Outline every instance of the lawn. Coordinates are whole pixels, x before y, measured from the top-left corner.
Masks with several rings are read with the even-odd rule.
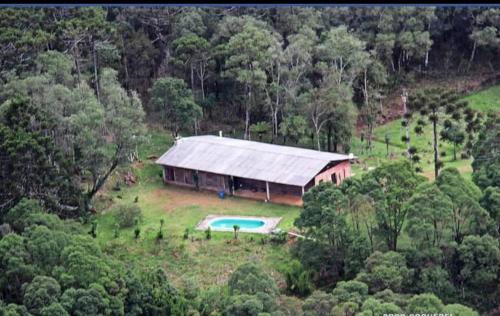
[[[385,162],[401,159],[405,159],[406,145],[400,138],[406,133],[399,119],[378,127],[374,131],[373,147],[371,151],[366,149],[366,141],[362,144],[359,137],[353,138],[351,151],[355,153],[360,159],[360,163],[353,165],[353,173],[357,176],[361,175],[367,171],[376,167]],[[410,145],[417,148],[417,153],[421,158],[420,162],[415,165],[421,167],[425,176],[430,179],[434,178],[433,168],[432,127],[429,123],[425,128],[423,135],[417,135],[414,130],[418,116],[412,119],[410,126]],[[466,177],[470,177],[471,171],[471,159],[460,159],[461,146],[457,146],[457,160],[453,160],[453,144],[438,139],[440,158],[444,163],[444,167],[455,167],[461,171]],[[389,145],[388,152],[385,142],[385,135],[389,135]]]
[[[113,205],[102,209],[101,215],[97,216],[98,226],[98,241],[105,252],[133,265],[145,267],[162,266],[174,284],[180,285],[184,278],[195,278],[201,287],[226,284],[228,276],[241,264],[250,260],[260,261],[264,268],[280,282],[284,281],[280,273],[285,263],[289,260],[288,245],[278,245],[267,242],[263,244],[267,239],[264,235],[239,233],[239,243],[232,242],[233,232],[212,232],[212,240],[206,240],[204,232],[195,230],[196,224],[209,214],[265,216],[282,218],[278,227],[286,230],[293,227],[293,221],[298,216],[300,209],[296,207],[273,204],[239,198],[227,197],[222,200],[213,192],[200,192],[190,189],[164,185],[160,177],[161,169],[145,157],[157,156],[167,149],[170,139],[164,132],[154,131],[151,135],[150,142],[140,149],[142,162],[134,165],[132,169],[137,178],[137,183],[130,187],[122,186],[120,191],[111,190],[116,180],[112,180],[105,196],[113,198]],[[133,227],[119,230],[119,236],[115,237],[115,221],[113,213],[120,205],[133,204],[136,197],[138,197],[137,205],[141,208],[143,216],[140,226],[141,234],[138,240],[134,239]],[[162,218],[164,221],[164,239],[157,243],[155,238]],[[186,241],[183,236],[186,229],[190,231],[189,237]]]
[[[471,108],[481,111],[485,113],[492,110],[496,111],[500,111],[500,85],[496,85],[491,87],[472,94],[464,98],[468,101]]]
[[[212,232],[212,240],[205,240],[204,232],[194,230],[196,224],[208,214],[270,216],[283,218],[278,226],[284,230],[292,228],[294,219],[299,215],[300,209],[296,207],[278,205],[238,198],[228,197],[221,201],[214,192],[197,192],[193,190],[164,185],[161,180],[161,169],[153,163],[172,143],[172,138],[168,132],[152,128],[147,140],[139,149],[140,162],[125,170],[120,170],[120,174],[126,171],[130,171],[137,176],[137,183],[130,187],[122,185],[120,191],[112,191],[119,176],[114,174],[100,200],[108,202],[95,203],[101,214],[96,217],[98,222],[98,241],[107,253],[133,266],[149,267],[162,266],[174,284],[181,285],[185,278],[194,278],[201,287],[226,284],[229,275],[241,264],[250,260],[260,261],[264,268],[282,284],[283,280],[281,272],[289,259],[288,244],[280,245],[265,242],[267,237],[262,235],[239,233],[239,243],[231,242],[234,234],[226,232]],[[401,126],[400,119],[375,128],[373,149],[368,151],[358,137],[353,138],[350,151],[356,154],[360,159],[360,163],[353,165],[353,174],[357,177],[389,160],[403,159],[405,144],[400,140],[405,131]],[[119,235],[115,238],[115,221],[113,213],[120,205],[133,204],[137,196],[137,205],[142,209],[141,234],[138,240],[134,239],[133,228],[119,229]],[[422,159],[419,164],[428,178],[433,179],[432,147],[431,126],[427,124],[422,135],[414,135],[414,127],[418,118],[414,117],[410,127],[411,145],[416,146]],[[466,97],[472,108],[482,111],[500,108],[500,86],[496,86]],[[457,161],[452,161],[452,145],[440,140],[439,151],[447,153],[442,159],[447,167],[452,166],[457,168],[469,179],[471,174],[471,159],[461,160],[459,148]],[[162,218],[165,222],[164,227],[165,238],[158,242],[155,238]],[[404,233],[401,240],[401,247],[410,246]],[[389,155],[384,140],[386,135],[390,136]],[[186,229],[190,231],[188,239],[182,238]]]
[[[352,139],[351,150],[360,158],[361,163],[353,166],[353,172],[358,176],[388,160],[401,159],[406,150],[405,143],[400,139],[405,133],[404,129],[401,125],[401,120],[395,120],[381,126],[376,127],[374,131],[374,136],[373,149],[369,151],[365,149],[367,143],[361,143],[359,136]],[[410,144],[418,149],[418,154],[421,158],[419,165],[423,170],[423,174],[430,179],[434,179],[433,168],[432,127],[430,124],[424,127],[424,134],[418,135],[413,131],[417,121],[420,117],[417,115],[412,118],[410,126]],[[500,111],[500,84],[481,91],[468,95],[464,99],[468,101],[470,107],[479,111],[486,113],[493,110]],[[460,159],[461,147],[457,147],[457,160],[453,160],[453,145],[449,143],[439,140],[439,152],[446,155],[439,158],[444,162],[444,167],[455,167],[463,174],[465,178],[471,179],[472,170],[471,165],[472,159]],[[389,145],[389,158],[387,155],[385,140],[387,134],[390,140]]]

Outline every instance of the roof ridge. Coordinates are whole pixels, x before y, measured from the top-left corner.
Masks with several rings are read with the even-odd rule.
[[[235,138],[225,137],[221,137],[223,138],[231,140],[242,141],[242,142],[247,141],[252,142],[258,144],[275,146],[286,147],[295,149],[300,150],[309,150],[315,152],[317,152],[315,150],[296,147],[283,145],[273,144],[271,144],[260,142],[248,140],[244,140]],[[295,154],[287,153],[278,153],[280,154],[289,156],[298,157],[317,160],[326,160],[318,157],[311,157],[304,155]],[[330,154],[333,155],[346,156],[346,159],[349,159],[349,155],[334,153],[317,151],[320,153]],[[202,135],[198,136],[191,136],[186,138],[192,138],[190,139],[201,137],[210,136],[214,138],[219,138],[219,136],[209,135]],[[268,150],[260,150],[258,151],[277,154],[277,152],[275,152]],[[229,144],[223,144],[226,146],[241,148],[237,146]],[[217,144],[221,144],[219,143],[214,143]],[[247,149],[251,149],[249,148],[244,148]]]

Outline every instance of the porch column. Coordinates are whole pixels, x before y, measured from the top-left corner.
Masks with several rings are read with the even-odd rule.
[[[266,191],[267,199],[269,202],[270,198],[269,185],[269,184],[266,180]]]
[[[163,181],[165,184],[166,180],[166,177],[165,168],[163,165],[162,170]]]
[[[304,187],[304,186],[301,187],[302,191],[302,196],[303,196],[305,192]]]
[[[171,168],[173,169],[173,181],[176,182],[176,177],[175,172],[176,168],[175,167]]]
[[[235,190],[234,182],[234,178],[233,176],[229,176],[231,177],[231,194],[235,195],[234,194]]]

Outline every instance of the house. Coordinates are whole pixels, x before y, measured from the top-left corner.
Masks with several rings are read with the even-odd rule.
[[[338,184],[351,175],[350,161],[356,158],[352,154],[346,155],[264,143],[217,136],[206,135],[182,138],[178,139],[172,147],[155,162],[163,167],[163,179],[165,183],[216,191],[223,191],[227,194],[253,198],[279,203],[301,205],[302,201],[301,197],[310,188],[324,181],[331,182]]]

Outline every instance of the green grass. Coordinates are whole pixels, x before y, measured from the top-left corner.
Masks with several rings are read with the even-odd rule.
[[[401,120],[396,120],[380,126],[374,129],[373,149],[370,151],[366,149],[366,143],[361,143],[359,137],[354,138],[352,144],[352,151],[360,158],[361,164],[353,166],[353,172],[357,174],[362,174],[371,168],[377,167],[382,163],[393,160],[404,159],[406,150],[406,145],[401,139],[405,134],[405,130],[401,125]],[[419,117],[417,114],[411,121],[409,133],[410,135],[410,145],[417,147],[417,153],[421,158],[420,162],[416,165],[421,167],[424,175],[431,179],[433,178],[432,124],[429,124],[424,127],[424,131],[422,135],[418,135],[414,132],[414,128]],[[453,160],[453,144],[438,139],[439,149],[440,153],[445,153],[445,156],[440,156],[440,160],[444,162],[444,167],[455,167],[466,174],[471,172],[471,159],[460,159],[461,146],[457,146],[457,160]],[[385,135],[389,135],[389,156],[387,156],[387,150],[385,142]]]
[[[107,190],[106,194],[113,199],[113,204],[102,210],[101,214],[96,217],[98,222],[98,241],[105,252],[133,266],[145,267],[162,266],[175,285],[179,285],[183,277],[195,277],[203,288],[218,284],[226,284],[228,276],[240,265],[250,260],[259,261],[269,273],[282,283],[280,272],[290,258],[287,245],[261,244],[260,242],[264,235],[239,233],[239,243],[232,242],[233,232],[212,232],[212,240],[206,240],[204,232],[195,230],[197,223],[210,214],[267,216],[283,218],[277,226],[286,230],[293,227],[293,222],[300,212],[300,208],[231,197],[221,200],[212,192],[200,192],[190,189],[164,185],[161,180],[161,169],[150,160],[144,160],[142,164],[134,166],[133,171],[137,178],[137,183],[130,187],[123,186],[120,191]],[[140,225],[142,234],[138,240],[134,240],[134,228],[120,229],[118,238],[114,238],[115,222],[113,213],[120,205],[133,204],[136,196],[143,215]],[[165,132],[153,131],[149,142],[140,149],[142,158],[163,153],[168,147],[171,139]],[[160,225],[160,219],[164,219],[164,239],[158,242],[155,238]],[[190,239],[184,240],[183,235],[186,228],[190,229]]]
[[[481,111],[485,113],[492,110],[496,111],[500,111],[500,85],[496,85],[481,91],[472,94],[464,98],[468,101],[471,108]]]
[[[278,205],[229,197],[224,200],[219,200],[214,193],[201,192],[164,185],[161,180],[161,169],[152,162],[173,144],[170,133],[152,128],[147,139],[139,149],[139,156],[142,162],[133,166],[132,170],[138,180],[134,186],[124,187],[118,192],[110,190],[117,179],[117,174],[109,181],[105,195],[112,198],[112,203],[96,203],[101,214],[96,217],[98,221],[98,241],[107,253],[133,266],[145,267],[162,266],[175,285],[179,285],[183,277],[194,277],[202,287],[226,284],[228,276],[241,264],[250,260],[259,261],[269,273],[280,282],[284,281],[280,273],[290,259],[287,245],[260,244],[263,235],[239,233],[239,243],[231,242],[234,234],[226,232],[212,232],[212,240],[205,240],[204,232],[194,230],[197,223],[209,214],[269,216],[282,217],[279,227],[286,230],[292,228],[294,219],[299,215],[300,209],[296,207]],[[368,151],[358,137],[353,138],[350,151],[360,158],[360,163],[353,165],[352,170],[356,177],[390,160],[404,159],[405,145],[400,138],[405,134],[399,119],[375,128],[372,151]],[[133,228],[121,229],[117,238],[114,237],[115,222],[113,211],[122,204],[132,204],[136,195],[143,214],[141,225],[141,236],[137,241],[133,237]],[[422,159],[419,164],[428,178],[433,178],[432,147],[432,128],[428,124],[424,129],[423,135],[415,135],[414,130],[418,117],[414,117],[410,127],[411,145],[416,146]],[[500,109],[500,86],[495,86],[466,97],[472,108],[483,111]],[[467,179],[471,177],[470,159],[452,161],[452,144],[440,141],[440,152],[446,152],[446,156],[441,158],[447,167],[457,167]],[[155,238],[160,224],[160,219],[164,219],[164,239],[158,242]],[[403,234],[400,241],[400,247],[406,248],[410,246],[407,236]],[[183,236],[185,228],[191,229],[190,238],[184,241]],[[386,133],[390,137],[389,156],[384,140]],[[311,144],[307,138],[302,146],[310,148]],[[278,138],[277,143],[281,144],[282,140]],[[265,135],[264,141],[270,141]]]
[[[381,163],[394,159],[401,159],[406,149],[405,144],[401,139],[405,132],[404,128],[401,125],[401,120],[395,120],[381,126],[376,127],[374,131],[374,136],[373,149],[369,151],[365,149],[367,143],[361,144],[359,137],[353,138],[352,147],[351,151],[361,158],[361,165],[353,165],[353,171],[357,176],[362,174],[370,168],[378,167]],[[424,175],[432,179],[433,175],[432,126],[429,124],[424,127],[424,133],[418,136],[413,130],[420,115],[416,115],[412,119],[410,126],[410,144],[418,148],[418,154],[421,158],[419,165],[423,170]],[[500,84],[466,96],[464,99],[468,101],[470,107],[485,113],[492,110],[500,111]],[[471,163],[472,159],[460,159],[461,148],[457,146],[457,160],[453,161],[453,144],[439,140],[439,152],[445,152],[446,156],[439,157],[444,163],[444,167],[456,167],[466,178],[470,179],[472,174]],[[390,139],[389,152],[391,157],[387,157],[387,152],[385,142],[385,135],[388,135]]]

